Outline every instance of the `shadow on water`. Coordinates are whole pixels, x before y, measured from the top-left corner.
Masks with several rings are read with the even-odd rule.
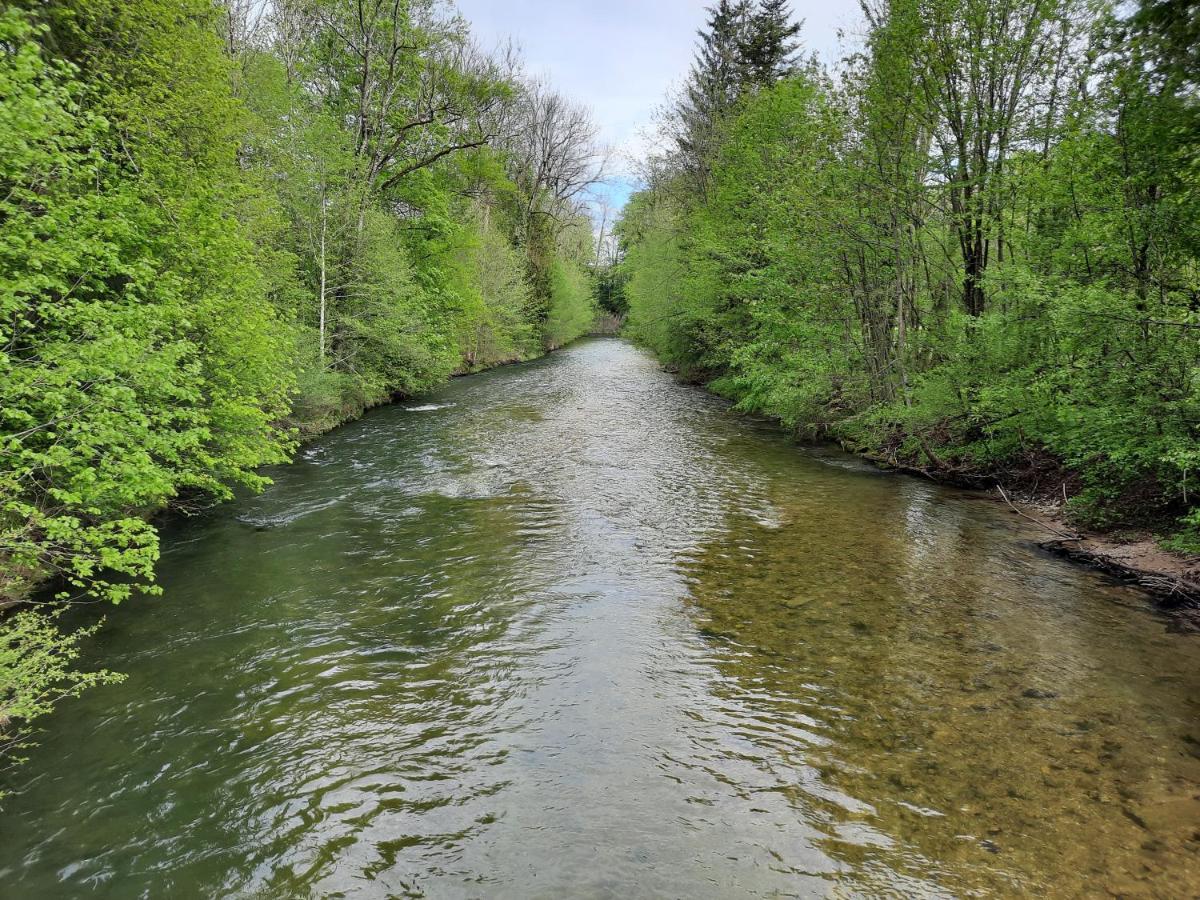
[[[91,647],[89,660],[130,674],[125,684],[93,691],[54,715],[0,822],[0,883],[15,896],[523,897],[948,895],[1192,896],[1200,886],[1200,658],[1195,638],[1170,633],[1136,594],[1040,553],[1006,515],[979,498],[863,468],[849,457],[802,451],[768,426],[738,418],[719,400],[671,381],[646,355],[615,339],[587,341],[536,363],[457,380],[418,404],[385,408],[310,445],[264,494],[169,528],[161,571],[166,598],[122,605]]]

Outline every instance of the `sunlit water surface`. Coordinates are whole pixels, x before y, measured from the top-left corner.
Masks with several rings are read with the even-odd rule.
[[[1200,893],[1200,640],[1173,632],[1139,595],[1042,553],[1013,515],[989,500],[874,471],[848,457],[804,448],[660,372],[650,357],[617,340],[592,340],[532,364],[459,380],[416,404],[385,408],[310,445],[264,494],[170,527],[161,569],[164,598],[131,602],[111,612],[86,661],[129,673],[125,684],[95,690],[53,715],[0,820],[0,895],[15,897],[427,897],[1194,896]]]

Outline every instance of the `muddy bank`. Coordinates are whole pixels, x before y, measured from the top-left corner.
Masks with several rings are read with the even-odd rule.
[[[1104,535],[1083,533],[1071,536],[1050,538],[1040,543],[1044,548],[1078,562],[1094,566],[1152,594],[1160,608],[1178,615],[1192,627],[1200,631],[1200,561],[1166,551],[1151,538],[1129,541],[1118,540]]]
[[[1150,594],[1160,609],[1178,617],[1181,624],[1200,631],[1200,559],[1166,550],[1149,534],[1140,532],[1113,534],[1079,528],[1070,522],[1065,509],[1067,486],[1078,479],[1073,472],[1056,472],[1054,478],[1044,480],[1025,471],[1004,473],[967,471],[946,464],[928,448],[923,449],[931,465],[903,461],[894,454],[884,456],[840,441],[842,447],[882,468],[922,477],[967,489],[988,492],[1014,515],[1037,525],[1047,535],[1038,545],[1050,552],[1103,571]],[[1047,490],[1046,484],[1059,486]]]

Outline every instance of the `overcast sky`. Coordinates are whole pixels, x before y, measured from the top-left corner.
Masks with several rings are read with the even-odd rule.
[[[678,85],[686,74],[694,51],[697,31],[706,20],[705,7],[713,0],[454,0],[458,8],[472,24],[472,31],[486,48],[512,38],[520,45],[530,75],[545,75],[556,89],[590,107],[601,129],[601,139],[614,148],[613,181],[607,191],[618,206],[628,194],[629,155],[639,156],[643,145],[639,134],[651,126],[654,111],[672,86]],[[860,18],[857,0],[792,0],[794,16],[804,22],[802,35],[805,51],[816,51],[829,63],[839,56],[838,29],[853,32]]]

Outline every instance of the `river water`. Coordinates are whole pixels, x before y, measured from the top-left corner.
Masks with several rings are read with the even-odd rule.
[[[661,372],[647,355],[616,339],[586,341],[538,362],[457,380],[419,403],[384,408],[309,445],[264,494],[171,526],[164,539],[163,598],[132,601],[110,612],[85,661],[128,673],[126,683],[94,690],[52,715],[0,818],[0,894],[15,897],[448,897],[1195,896],[1200,892],[1200,638],[1173,632],[1140,595],[1037,551],[1032,533],[992,500],[877,471],[832,451],[807,449]]]

